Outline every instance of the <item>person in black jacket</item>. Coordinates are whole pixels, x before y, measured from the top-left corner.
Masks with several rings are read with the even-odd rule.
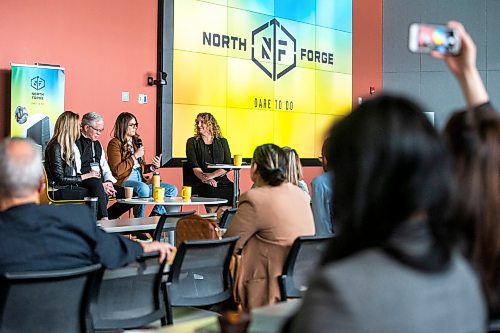
[[[90,195],[89,189],[79,186],[83,180],[93,178],[98,179],[100,176],[99,172],[91,170],[84,174],[79,174],[77,170],[80,170],[76,163],[80,163],[79,159],[75,158],[76,145],[74,144],[80,135],[79,122],[79,115],[71,111],[65,111],[57,119],[54,130],[54,135],[47,145],[45,153],[45,166],[50,185],[56,189],[53,193],[53,199],[59,200],[64,199],[81,199],[86,196]]]
[[[107,268],[116,268],[133,261],[144,252],[160,251],[160,262],[171,255],[172,246],[166,243],[152,242],[138,243],[127,239],[120,235],[107,233],[97,226],[88,207],[84,205],[38,205],[37,203],[43,184],[41,180],[42,172],[40,151],[31,139],[9,138],[0,143],[0,236],[3,240],[0,244],[0,273],[63,269],[81,267],[96,263],[100,263]]]
[[[197,194],[203,197],[211,197],[227,199],[228,201],[227,205],[231,206],[233,199],[233,184],[226,176],[227,171],[223,169],[208,169],[208,164],[231,164],[232,159],[228,143],[226,139],[222,137],[219,125],[213,115],[209,113],[201,113],[197,115],[195,123],[195,136],[188,139],[186,145],[186,154],[189,166],[193,171],[195,177],[193,177],[193,194]],[[208,206],[206,210],[213,211],[216,207],[212,207]]]

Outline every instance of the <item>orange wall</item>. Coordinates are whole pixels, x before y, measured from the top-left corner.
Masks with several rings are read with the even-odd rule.
[[[106,118],[105,131],[100,138],[104,145],[108,143],[114,119],[120,112],[129,111],[137,115],[144,144],[151,155],[154,151],[156,133],[155,120],[155,88],[146,86],[146,77],[156,72],[156,54],[157,0],[124,1],[120,0],[94,0],[78,1],[56,0],[0,0],[0,137],[8,136],[8,128],[10,108],[10,63],[32,64],[36,62],[58,64],[66,68],[65,108],[82,114],[91,111],[99,112]],[[380,91],[382,84],[382,0],[353,0],[353,105],[357,104],[357,96],[367,96],[371,85]],[[183,184],[181,168],[162,169],[162,179],[179,187]],[[304,172],[307,183],[315,176],[321,173],[321,167],[307,167]],[[252,186],[246,169],[242,173],[241,189],[245,191]],[[139,93],[147,93],[150,102],[145,105],[138,105],[137,98]],[[121,102],[121,91],[130,91],[130,103]]]

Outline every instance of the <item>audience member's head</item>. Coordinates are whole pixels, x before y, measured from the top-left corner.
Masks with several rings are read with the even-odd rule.
[[[285,171],[285,176],[287,181],[293,184],[298,186],[299,182],[303,177],[302,167],[299,156],[295,149],[286,146],[281,149],[287,156],[288,161],[288,165]]]
[[[413,220],[427,221],[430,226],[430,230],[439,245],[443,247],[446,261],[449,255],[447,243],[448,233],[443,228],[443,216],[447,211],[451,183],[445,150],[437,133],[418,105],[404,98],[387,96],[381,96],[368,101],[357,107],[354,111],[332,127],[326,150],[326,158],[335,175],[334,181],[335,195],[333,194],[334,218],[340,229],[340,235],[345,241],[337,253],[329,253],[327,261],[336,259],[369,247],[383,246],[396,229],[406,221]]]
[[[100,135],[104,129],[104,121],[103,117],[99,114],[95,112],[90,112],[83,115],[81,125],[82,133],[93,141],[97,141]]]
[[[0,144],[0,198],[21,198],[35,194],[40,187],[42,176],[42,162],[40,149],[31,139],[17,138],[5,138]]]
[[[497,295],[498,291],[491,290],[493,285],[497,285],[500,278],[500,270],[497,261],[500,256],[500,226],[499,222],[500,212],[500,115],[490,108],[482,108],[472,111],[463,111],[453,114],[445,128],[445,138],[453,157],[455,176],[458,183],[458,199],[453,220],[457,224],[467,239],[467,253],[479,272],[491,304],[493,302],[500,309],[500,301]]]
[[[208,136],[214,138],[218,138],[222,137],[221,131],[216,119],[211,113],[199,113],[195,120],[195,137],[200,138],[203,136]]]
[[[63,160],[69,165],[71,165],[71,162],[74,158],[74,154],[73,145],[80,135],[79,115],[71,111],[64,111],[58,118],[55,124],[53,138],[50,140],[59,143]]]
[[[127,112],[121,112],[117,118],[113,129],[113,133],[114,137],[120,140],[123,145],[127,143],[129,137],[135,137],[138,126],[137,118],[131,113]]]
[[[256,148],[253,155],[251,174],[253,182],[258,184],[262,181],[267,185],[274,186],[278,186],[287,180],[285,175],[288,164],[287,156],[281,148],[273,144],[264,144]]]

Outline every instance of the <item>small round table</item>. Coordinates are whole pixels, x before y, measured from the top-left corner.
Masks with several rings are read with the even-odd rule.
[[[174,206],[190,206],[208,205],[212,205],[223,204],[229,201],[225,199],[218,198],[196,197],[194,196],[189,199],[184,199],[181,197],[165,197],[163,202],[157,202],[152,198],[140,198],[122,199],[118,199],[117,202],[133,205],[151,205]]]
[[[239,195],[240,194],[239,185],[240,176],[239,171],[242,169],[248,169],[252,166],[248,165],[240,165],[238,166],[230,164],[211,164],[207,166],[210,169],[229,169],[234,171],[234,178],[233,185],[234,189],[233,200],[233,208],[237,208],[238,207]]]

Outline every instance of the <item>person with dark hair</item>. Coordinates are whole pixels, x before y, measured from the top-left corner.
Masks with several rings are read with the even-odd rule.
[[[500,317],[500,158],[500,116],[492,107],[489,102],[489,98],[476,66],[476,49],[473,41],[462,25],[457,22],[448,22],[450,27],[458,30],[461,37],[462,52],[456,57],[444,57],[447,64],[459,82],[467,102],[468,110],[457,112],[452,115],[445,127],[444,137],[453,157],[454,172],[458,187],[456,193],[458,202],[455,208],[453,220],[462,233],[464,242],[464,252],[481,278],[483,290],[488,301],[490,317],[495,318]]]
[[[448,221],[450,200],[453,183],[445,146],[419,106],[401,97],[380,96],[366,102],[332,127],[326,153],[328,162],[334,173],[333,216],[339,232],[324,254],[321,271],[311,281],[301,307],[283,332],[383,332],[387,333],[396,332],[484,332],[486,319],[483,299],[477,279],[466,261],[452,246],[452,229]]]
[[[145,164],[144,159],[145,148],[142,144],[138,144],[139,136],[137,132],[139,124],[136,118],[133,114],[126,112],[122,112],[117,118],[113,130],[113,138],[108,144],[107,151],[109,163],[113,176],[117,178],[117,184],[126,187],[133,187],[134,195],[141,197],[150,197],[153,191],[152,184],[146,182],[145,174],[153,172],[160,168],[161,160],[161,155],[155,156],[152,160],[151,164]],[[165,196],[171,197],[176,196],[178,192],[175,186],[165,183],[160,183],[161,187],[165,188]],[[145,205],[134,205],[134,217],[144,217]],[[165,207],[161,205],[155,205],[152,211],[151,215],[161,215],[165,213]]]
[[[108,268],[117,268],[133,261],[145,252],[160,251],[160,261],[167,257],[171,258],[173,246],[167,243],[153,242],[135,242],[117,234],[109,234],[98,227],[87,205],[38,205],[39,193],[43,188],[41,152],[31,139],[9,138],[0,142],[0,236],[2,240],[0,244],[0,273],[13,272],[22,272],[76,268],[98,263]]]
[[[227,171],[223,169],[209,169],[208,164],[232,164],[232,158],[228,142],[222,135],[220,128],[214,116],[209,113],[201,113],[197,115],[195,122],[195,135],[187,140],[186,145],[186,154],[189,168],[194,172],[192,193],[204,197],[222,198],[228,200],[226,206],[232,206],[234,188],[233,184],[226,175]],[[219,207],[207,205],[206,207],[208,211],[214,211]]]
[[[311,182],[312,197],[311,201],[311,205],[315,223],[316,235],[329,235],[334,233],[334,228],[332,218],[332,204],[331,200],[333,191],[332,190],[333,174],[328,168],[326,157],[326,150],[327,140],[325,140],[322,146],[322,155],[320,158],[324,173],[314,178]]]
[[[282,272],[283,266],[293,241],[301,235],[314,235],[314,223],[308,199],[300,188],[286,181],[285,171],[288,164],[287,157],[281,148],[273,144],[265,144],[255,148],[251,169],[251,179],[258,186],[241,195],[238,210],[224,237],[236,236],[240,237],[236,245],[236,252],[242,252],[239,278],[235,286],[239,301],[244,310],[278,302],[280,298],[278,277]]]

